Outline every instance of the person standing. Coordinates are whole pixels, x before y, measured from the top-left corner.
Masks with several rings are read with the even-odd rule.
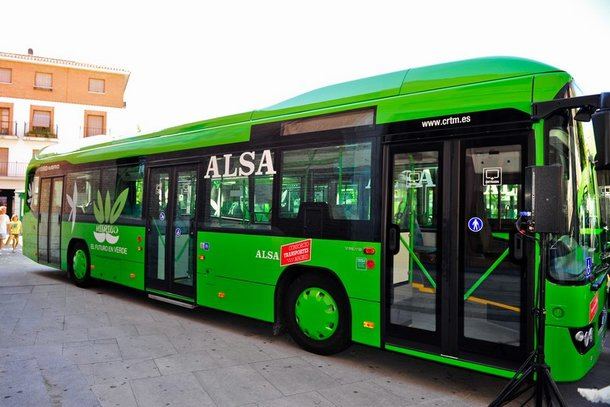
[[[19,242],[19,237],[22,232],[22,224],[18,216],[19,215],[14,214],[11,219],[11,221],[9,224],[9,230],[10,238],[12,241],[12,252],[15,253],[17,247]]]
[[[0,251],[1,251],[5,242],[5,240],[8,236],[8,225],[10,221],[9,217],[6,214],[6,206],[0,206]]]

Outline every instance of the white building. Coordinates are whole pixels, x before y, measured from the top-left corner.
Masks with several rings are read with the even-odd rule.
[[[124,94],[130,73],[122,69],[36,56],[30,49],[27,55],[0,52],[0,205],[7,205],[9,215],[13,213],[21,214],[23,210],[22,197],[24,192],[26,165],[36,153],[47,146],[59,144],[72,146],[86,143],[85,138],[94,136],[98,139],[134,132],[134,126],[128,121]]]

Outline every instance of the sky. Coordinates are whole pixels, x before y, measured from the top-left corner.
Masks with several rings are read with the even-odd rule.
[[[483,56],[510,55],[539,60],[570,72],[586,94],[610,90],[610,0],[512,0],[504,2],[466,0],[458,1],[314,0],[302,1],[164,1],[106,0],[99,2],[56,0],[29,0],[4,3],[0,51],[24,53],[31,47],[36,55],[121,67],[131,72],[125,97],[130,121],[144,131],[265,107],[321,86],[413,67]]]

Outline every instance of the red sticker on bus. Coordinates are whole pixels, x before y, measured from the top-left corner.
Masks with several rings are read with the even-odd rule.
[[[596,293],[589,306],[589,322],[591,322],[594,318],[597,313],[598,309],[599,301],[598,294],[600,293]]]
[[[284,245],[281,246],[280,255],[280,262],[281,266],[283,266],[305,262],[310,261],[311,259],[311,252],[312,242],[311,238],[306,240],[300,241]]]

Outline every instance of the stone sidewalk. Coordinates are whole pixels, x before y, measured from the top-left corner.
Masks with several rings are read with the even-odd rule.
[[[489,376],[358,345],[334,357],[323,357],[303,352],[286,336],[274,337],[268,324],[208,309],[188,310],[147,299],[143,294],[107,283],[97,282],[91,289],[81,289],[70,284],[65,274],[30,261],[19,254],[4,250],[0,256],[0,406],[242,406],[452,406],[486,405],[507,381]],[[576,391],[576,387],[603,387],[610,384],[610,353],[606,352],[595,370],[579,383],[562,385],[561,389],[570,405],[586,405]]]

